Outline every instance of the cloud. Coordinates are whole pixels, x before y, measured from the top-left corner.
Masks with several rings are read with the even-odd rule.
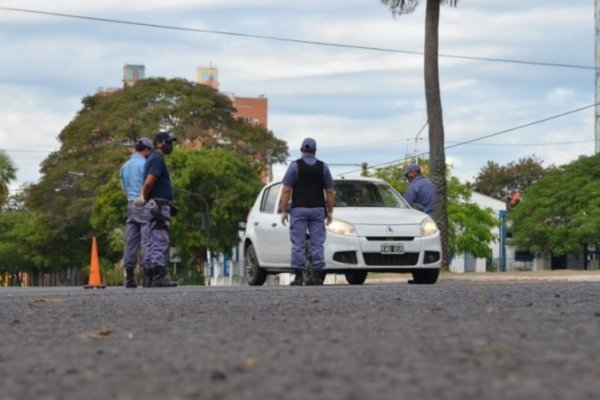
[[[56,136],[80,108],[80,99],[102,87],[120,87],[123,63],[145,64],[147,76],[182,77],[193,81],[196,67],[212,64],[218,67],[222,90],[244,96],[265,95],[269,100],[269,124],[275,135],[288,141],[294,159],[297,145],[305,135],[318,138],[320,155],[342,172],[355,169],[362,161],[374,166],[428,150],[427,129],[415,140],[426,119],[423,73],[423,56],[330,46],[329,47],[235,36],[186,32],[1,11],[3,58],[11,62],[0,63],[0,116],[5,122],[0,134],[15,137],[14,148],[52,150],[57,148]],[[424,2],[412,14],[395,18],[378,1],[350,0],[342,3],[311,0],[296,3],[271,0],[174,0],[167,2],[155,0],[84,2],[72,0],[7,0],[1,5],[202,29],[244,33],[421,52],[423,44]],[[449,146],[594,103],[594,71],[440,57],[440,75],[446,139]],[[458,7],[442,7],[439,53],[471,56],[592,65],[594,40],[593,5],[587,0],[548,4],[547,0],[488,0],[481,2],[459,2]],[[454,166],[454,173],[464,180],[471,179],[489,159],[504,164],[535,152],[549,164],[561,164],[594,151],[589,143],[546,145],[555,142],[578,142],[594,139],[594,110],[590,110],[498,136],[481,143],[447,149],[447,158]],[[18,181],[35,180],[43,153],[9,153],[19,165]]]

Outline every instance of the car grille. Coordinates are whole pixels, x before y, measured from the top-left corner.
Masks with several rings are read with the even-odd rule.
[[[375,253],[371,252],[372,253],[363,253],[363,257],[367,265],[399,266],[406,265],[416,265],[419,257],[419,253],[390,254]]]
[[[393,236],[365,236],[366,240],[371,241],[413,241],[415,237]]]

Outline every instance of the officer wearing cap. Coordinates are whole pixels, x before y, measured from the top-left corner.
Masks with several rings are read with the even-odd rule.
[[[325,162],[316,159],[315,155],[317,147],[315,139],[305,138],[300,148],[302,157],[290,164],[283,178],[283,187],[280,199],[281,223],[285,226],[288,219],[288,203],[291,197],[291,210],[289,210],[290,236],[292,247],[291,263],[295,276],[290,285],[302,285],[302,272],[305,267],[305,256],[306,234],[309,231],[313,270],[313,282],[303,282],[307,284],[321,284],[323,279],[323,269],[325,265],[324,254],[324,244],[326,237],[325,223],[331,223],[335,197],[334,184],[329,168]]]
[[[149,138],[142,137],[135,144],[134,151],[131,156],[122,166],[120,170],[120,182],[128,201],[126,226],[125,231],[125,245],[123,258],[125,273],[125,288],[136,288],[137,286],[134,277],[134,270],[138,261],[138,253],[143,246],[146,236],[147,224],[143,214],[143,208],[134,206],[134,201],[141,191],[144,180],[144,167],[147,157],[151,154],[154,149],[153,143]]]
[[[421,169],[419,165],[411,163],[405,167],[404,174],[405,178],[409,181],[409,186],[404,196],[408,203],[415,208],[422,209],[424,212],[433,217],[436,197],[436,189],[432,182],[421,174]]]
[[[169,239],[170,219],[172,212],[171,203],[173,199],[173,191],[170,176],[164,158],[173,151],[173,143],[177,139],[168,132],[158,132],[154,138],[155,151],[147,158],[144,168],[144,182],[142,190],[135,203],[139,205],[144,205],[144,212],[149,223],[146,244],[144,248],[144,278],[143,287],[170,287],[177,286],[177,283],[173,282],[167,277],[166,260],[166,253],[169,248]]]

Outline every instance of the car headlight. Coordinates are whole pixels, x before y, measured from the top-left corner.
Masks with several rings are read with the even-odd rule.
[[[437,226],[433,219],[428,217],[423,220],[422,221],[420,225],[421,235],[424,236],[431,236],[437,234],[439,231]]]
[[[345,221],[337,219],[333,219],[331,223],[326,226],[327,231],[333,234],[347,236],[358,236],[356,229],[353,225]]]

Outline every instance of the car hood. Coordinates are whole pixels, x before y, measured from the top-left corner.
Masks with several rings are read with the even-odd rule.
[[[335,219],[340,219],[355,225],[420,225],[421,221],[429,216],[425,213],[412,209],[373,207],[336,207],[333,214]]]

